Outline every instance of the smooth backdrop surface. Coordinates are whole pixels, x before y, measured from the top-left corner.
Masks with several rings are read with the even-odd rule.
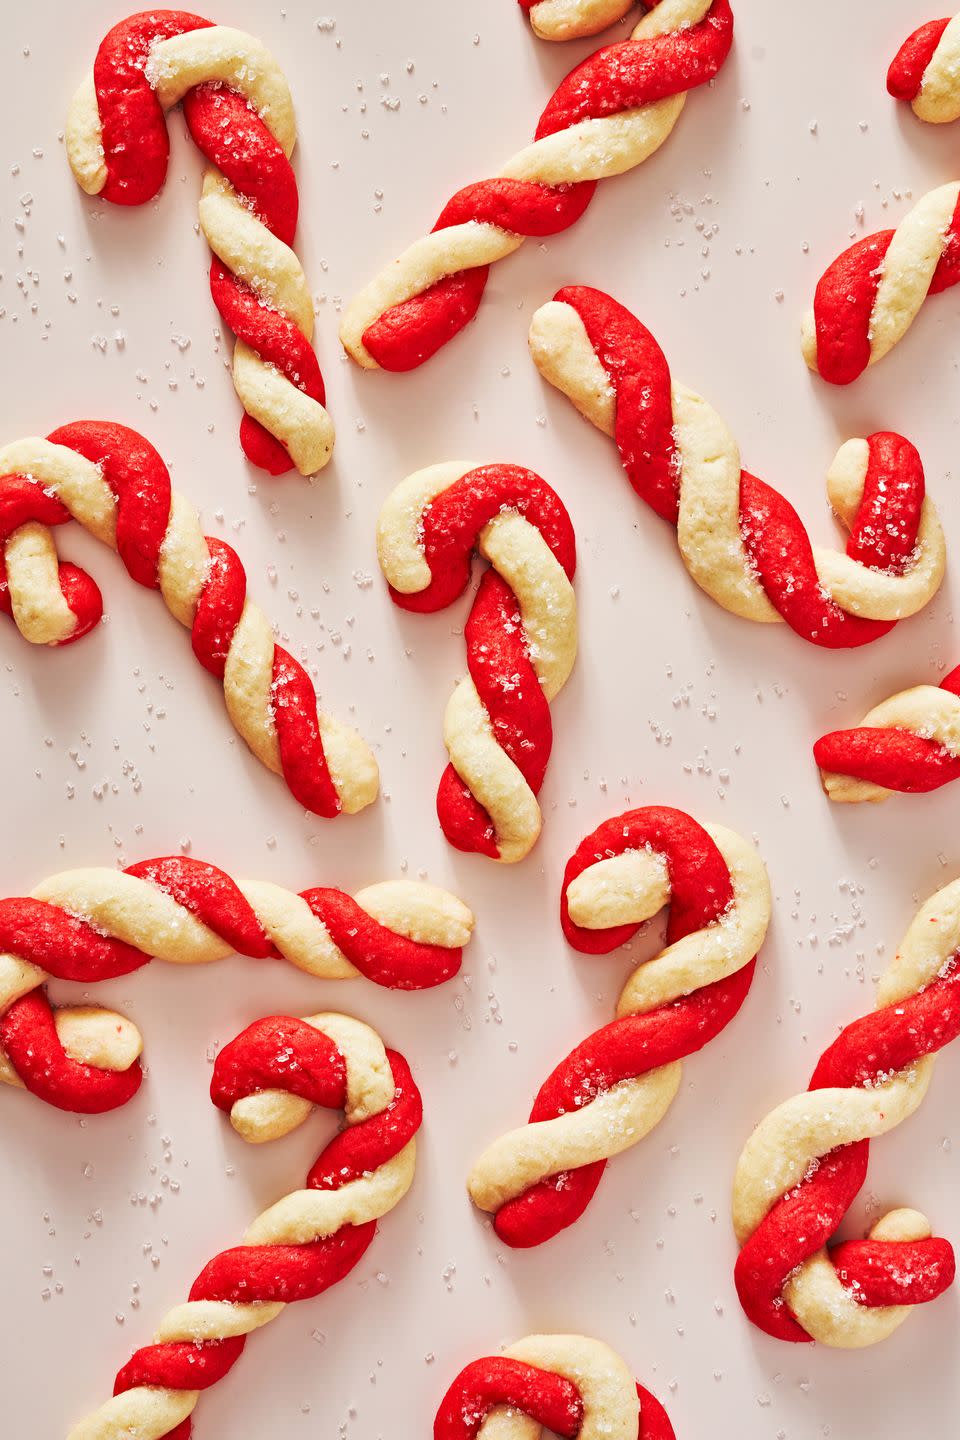
[[[235,959],[193,974],[156,964],[95,993],[135,1017],[145,1032],[148,1079],[128,1109],[83,1124],[10,1089],[0,1094],[4,1435],[53,1440],[110,1392],[114,1373],[215,1251],[235,1241],[262,1206],[299,1184],[332,1122],[321,1117],[272,1149],[245,1149],[206,1096],[214,1048],[260,1014],[341,1008],[371,1021],[412,1063],[428,1110],[415,1189],[347,1282],[271,1324],[197,1413],[197,1439],[286,1435],[292,1440],[422,1440],[445,1387],[464,1362],[537,1328],[576,1329],[609,1340],[668,1405],[679,1436],[856,1440],[947,1434],[960,1399],[957,1291],[913,1318],[890,1343],[862,1355],[782,1346],[749,1329],[732,1290],[731,1173],[751,1124],[800,1087],[839,1025],[873,1006],[873,984],[922,898],[960,873],[956,790],[868,809],[828,809],[811,760],[811,741],[905,684],[932,681],[960,658],[953,618],[960,549],[956,461],[960,298],[936,297],[896,353],[844,394],[808,376],[798,350],[798,320],[822,268],[854,235],[894,223],[923,191],[957,174],[960,128],[924,128],[884,93],[888,59],[929,7],[884,0],[796,7],[738,0],[736,51],[712,91],[695,94],[668,145],[639,171],[605,185],[575,229],[495,266],[478,322],[411,377],[362,374],[342,359],[336,337],[339,304],[431,223],[454,188],[494,170],[528,139],[552,86],[593,44],[547,47],[512,4],[231,2],[212,17],[259,33],[287,71],[298,108],[299,250],[318,300],[317,342],[339,435],[334,463],[314,484],[264,479],[246,468],[196,214],[201,164],[175,114],[169,182],[157,201],[131,213],[84,199],[66,168],[61,135],[68,100],[119,8],[112,2],[7,7],[0,115],[0,303],[4,442],[91,414],[128,422],[155,441],[210,530],[237,546],[257,597],[317,675],[326,701],[377,744],[384,800],[360,819],[309,819],[233,737],[219,694],[157,596],[135,588],[116,558],[71,526],[62,547],[102,582],[109,621],[72,650],[32,651],[5,621],[0,632],[4,894],[19,894],[56,869],[186,851],[240,875],[352,888],[406,871],[455,888],[480,917],[461,977],[434,993],[395,996],[362,982],[320,984],[282,964]],[[793,499],[819,542],[833,535],[822,476],[846,436],[895,427],[918,443],[951,546],[948,580],[930,610],[866,651],[830,654],[724,614],[692,586],[668,530],[629,491],[612,445],[542,383],[525,352],[532,310],[568,281],[603,286],[634,309],[662,341],[677,377],[710,397],[739,439],[745,464]],[[576,1227],[535,1253],[507,1253],[464,1197],[464,1175],[483,1143],[522,1120],[538,1083],[572,1044],[611,1016],[620,985],[659,932],[603,961],[575,955],[562,942],[556,915],[561,866],[582,835],[610,814],[650,801],[673,804],[756,837],[771,872],[776,913],[750,998],[733,1026],[687,1067],[679,1098],[657,1131],[610,1167],[594,1204]],[[546,833],[531,859],[510,871],[450,851],[434,822],[443,705],[462,664],[467,599],[435,619],[402,615],[391,606],[377,568],[373,531],[381,498],[414,467],[458,456],[529,464],[554,485],[570,507],[579,542],[580,663],[554,708],[555,748],[543,797]],[[960,1241],[954,1114],[960,1051],[944,1056],[921,1113],[877,1145],[850,1232],[892,1204],[914,1204]]]

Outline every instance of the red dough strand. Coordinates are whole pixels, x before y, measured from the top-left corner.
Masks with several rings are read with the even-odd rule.
[[[727,978],[649,1012],[617,1019],[589,1036],[554,1070],[539,1092],[529,1115],[530,1124],[575,1111],[623,1080],[635,1078],[698,1051],[728,1025],[746,999],[756,966],[752,961]],[[628,941],[640,926],[619,926],[604,930],[587,930],[572,923],[567,906],[567,888],[578,875],[599,860],[647,847],[663,856],[669,873],[671,900],[666,942],[672,943],[717,921],[734,900],[727,864],[707,832],[686,813],[664,807],[644,807],[606,822],[583,841],[566,865],[561,894],[561,921],[568,943],[585,954],[607,953]],[[598,1186],[607,1162],[602,1160],[546,1179],[500,1207],[493,1223],[501,1240],[515,1247],[538,1246],[574,1222],[586,1208]]]
[[[670,368],[658,342],[639,320],[604,292],[579,285],[561,288],[553,298],[576,311],[616,393],[616,441],[627,477],[638,495],[661,517],[676,526],[679,512],[679,457],[674,439]],[[890,632],[894,623],[862,619],[844,610],[825,593],[815,567],[812,546],[802,521],[786,498],[747,471],[740,472],[740,532],[752,567],[775,609],[799,636],[823,648],[850,648],[869,643]],[[900,574],[914,554],[925,490],[922,462],[913,444],[893,432],[878,432],[868,437],[869,461],[862,503],[845,550],[849,557],[886,573]]]
[[[864,1140],[841,1147],[824,1156],[801,1183],[776,1203],[741,1249],[734,1272],[737,1291],[747,1316],[772,1337],[795,1342],[811,1339],[786,1306],[782,1291],[791,1272],[830,1240],[866,1179],[870,1141]],[[925,989],[849,1024],[819,1060],[809,1088],[865,1086],[879,1083],[923,1057],[935,1053],[960,1035],[960,973],[955,956],[947,973]],[[851,1242],[830,1252],[834,1265],[861,1305],[918,1304],[935,1299],[954,1282],[955,1262],[952,1246],[945,1240],[934,1238],[916,1241]]]
[[[372,1241],[378,1225],[373,1221],[357,1226],[345,1226],[331,1236],[302,1244],[243,1245],[220,1253],[205,1266],[189,1291],[189,1301],[214,1301],[240,1305],[280,1302],[288,1304],[315,1297],[350,1274]],[[346,1102],[346,1062],[335,1044],[307,1023],[285,1016],[272,1016],[255,1023],[222,1050],[215,1063],[211,1091],[214,1103],[227,1112],[234,1100],[266,1088],[280,1088],[326,1108],[343,1109]],[[422,1100],[403,1056],[387,1050],[396,1090],[388,1108],[346,1129],[323,1150],[306,1178],[305,1189],[333,1191],[363,1178],[400,1154],[422,1124]],[[116,1376],[115,1396],[144,1385],[174,1390],[205,1390],[222,1380],[243,1353],[246,1336],[204,1341],[155,1343],[138,1350]],[[190,1418],[166,1433],[168,1440],[189,1440],[192,1430]]]
[[[725,61],[732,43],[733,17],[728,0],[716,0],[698,25],[639,40],[626,40],[600,49],[562,80],[542,114],[534,137],[537,141],[583,122],[650,104],[710,82]],[[418,295],[383,312],[363,333],[363,343],[382,369],[408,371],[428,360],[476,315],[490,270],[484,266],[447,276]],[[563,231],[578,219],[593,197],[596,181],[557,186],[499,178],[474,183],[457,193],[445,207],[434,226],[435,231],[471,221],[493,224],[517,235],[543,237]]]
[[[98,1113],[126,1104],[138,1088],[142,1077],[139,1061],[119,1072],[79,1064],[66,1054],[56,1034],[51,1008],[42,990],[34,990],[12,1003],[0,1017],[0,1045],[26,1089],[48,1103],[69,1112]],[[150,954],[100,931],[83,919],[54,904],[27,898],[0,899],[0,950],[61,979],[89,986],[136,970],[150,961]],[[350,896],[334,888],[312,888],[300,894],[340,951],[367,979],[389,988],[414,991],[443,983],[460,970],[462,949],[414,941],[378,922]],[[163,891],[238,953],[260,960],[280,957],[250,903],[230,877],[212,864],[181,855],[138,862],[122,872]],[[311,1030],[317,1045],[325,1039]]]
[[[547,1431],[570,1440],[576,1440],[583,1420],[583,1402],[577,1386],[560,1374],[504,1356],[489,1356],[468,1364],[452,1383],[442,1401],[434,1422],[434,1440],[475,1440],[491,1411],[502,1405],[531,1417]],[[661,1404],[646,1388],[637,1383],[636,1389],[640,1404],[640,1419],[637,1440],[675,1440],[675,1432]]]
[[[107,179],[101,195],[110,202],[126,206],[140,205],[151,199],[165,183],[170,145],[163,110],[144,70],[153,46],[159,41],[212,26],[213,22],[186,12],[162,10],[138,13],[114,26],[101,43],[94,64],[94,81],[100,115]],[[299,199],[295,175],[281,145],[244,96],[222,85],[204,84],[186,92],[182,108],[190,134],[205,158],[226,177],[243,202],[281,242],[291,247],[297,226]],[[211,294],[222,318],[237,337],[320,405],[325,403],[324,384],[311,342],[288,317],[268,304],[214,255],[210,273]],[[274,475],[285,473],[292,463],[285,446],[248,413],[241,422],[241,443],[250,462]]]
[[[864,726],[827,733],[814,744],[814,757],[821,770],[849,776],[901,793],[928,793],[960,777],[960,757],[953,754],[936,740],[901,728]],[[960,666],[940,681],[940,688],[960,698]]]
[[[513,509],[537,529],[570,580],[576,567],[575,539],[568,513],[556,493],[535,473],[507,463],[475,468],[435,497],[423,517],[423,551],[432,578],[429,587],[415,594],[403,594],[391,587],[391,597],[399,607],[421,614],[442,610],[465,591],[470,581],[472,556],[483,528],[502,511]],[[497,742],[515,764],[535,795],[541,790],[552,746],[552,724],[549,705],[530,657],[517,597],[507,582],[492,569],[482,576],[464,631],[469,671],[488,716]],[[437,794],[437,813],[445,835],[457,849],[499,857],[495,825],[451,764],[446,766]]]

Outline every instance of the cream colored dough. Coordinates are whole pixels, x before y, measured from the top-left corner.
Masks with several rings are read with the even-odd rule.
[[[569,678],[577,654],[577,609],[573,587],[538,530],[517,512],[502,511],[483,527],[477,549],[510,586],[518,598],[529,654],[547,700],[552,701]],[[455,770],[490,816],[496,832],[501,862],[517,862],[529,853],[540,834],[542,819],[538,801],[522,774],[495,739],[490,721],[470,676],[461,679],[447,704],[444,720],[444,741]],[[431,466],[407,478],[390,493],[380,513],[377,542],[380,566],[389,584],[402,594],[415,594],[427,588],[432,580],[422,544],[423,517],[436,497],[476,467],[468,463],[452,462]]]
[[[902,338],[913,322],[927,296],[932,278],[943,251],[949,226],[960,196],[960,182],[949,182],[923,196],[898,225],[880,267],[880,279],[869,322],[870,366],[883,358]],[[818,370],[815,314],[811,308],[804,316],[801,329],[801,345],[805,361],[811,370]]]
[[[682,1065],[676,1062],[620,1082],[585,1106],[552,1120],[528,1124],[501,1136],[482,1153],[470,1172],[467,1189],[477,1207],[492,1213],[546,1177],[616,1155],[636,1144],[663,1118],[679,1087]],[[706,827],[729,867],[734,901],[717,922],[678,941],[638,967],[625,986],[616,1009],[618,1016],[646,1013],[738,971],[756,955],[765,937],[771,910],[770,884],[762,861],[750,843],[724,827]],[[663,858],[651,850],[639,850],[589,866],[568,888],[568,902],[574,923],[600,928],[612,914],[614,923],[641,923],[657,913],[669,897]]]
[[[576,1387],[582,1398],[583,1416],[576,1440],[637,1440],[640,1416],[640,1404],[634,1379],[622,1358],[602,1342],[579,1335],[531,1335],[503,1350],[506,1357],[563,1377]],[[478,1432],[477,1440],[539,1440],[547,1435],[535,1421],[510,1406],[492,1409]]]
[[[952,756],[960,756],[960,698],[938,687],[922,685],[897,693],[870,710],[860,722],[860,727],[901,729],[938,743]],[[860,780],[853,776],[821,770],[822,783],[829,798],[838,803],[882,802],[895,792],[869,781]]]
[[[223,686],[227,710],[234,725],[256,757],[274,773],[283,774],[273,712],[272,688],[275,645],[272,628],[261,610],[248,597],[228,650]],[[111,548],[116,548],[116,498],[97,467],[75,451],[39,438],[27,438],[0,449],[0,473],[28,475],[59,498],[73,517]],[[209,566],[209,554],[196,510],[183,496],[174,493],[160,556],[159,569],[160,589],[169,611],[187,629],[192,625]],[[22,614],[32,617],[26,639],[36,638],[40,616],[50,615],[51,631],[58,629],[63,603],[54,564],[34,562],[40,543],[38,530],[55,555],[54,542],[47,528],[32,524],[21,527],[7,539],[5,552],[14,618]],[[358,734],[322,710],[317,718],[331,776],[344,812],[355,813],[376,800],[380,782],[373,753]]]
[[[664,143],[679,118],[686,96],[682,93],[648,105],[580,123],[525,147],[501,169],[501,177],[539,182],[551,186],[598,180],[622,173],[642,163]],[[346,350],[363,368],[376,368],[377,363],[362,338],[367,328],[387,310],[419,294],[444,277],[465,269],[486,265],[511,253],[523,243],[523,237],[488,223],[467,222],[420,239],[383,270],[349,303],[342,320],[339,336]],[[666,0],[641,18],[631,35],[635,40],[699,24],[713,0]],[[558,0],[561,13],[601,9],[612,16],[614,6],[574,0]],[[618,7],[622,15],[629,6]]]
[[[681,459],[678,540],[683,561],[695,582],[723,608],[743,618],[765,623],[782,621],[754,574],[740,531],[740,456],[738,446],[722,419],[704,399],[680,384],[672,385],[675,442]],[[835,550],[813,546],[816,571],[826,592],[846,611],[866,620],[893,621],[915,614],[927,604],[942,583],[946,562],[945,538],[933,501],[925,497],[914,556],[902,574],[881,573]],[[614,436],[617,396],[576,311],[564,302],[550,301],[535,312],[529,332],[530,354],[545,380],[563,392],[591,423],[610,436]],[[846,528],[851,529],[863,492],[869,453],[866,440],[854,439],[840,447],[828,473],[827,488],[833,509]]]
[[[172,109],[194,86],[215,81],[244,95],[289,157],[296,143],[295,116],[287,82],[275,59],[256,38],[231,27],[213,26],[156,42],[144,71],[164,110]],[[199,211],[201,229],[213,253],[256,293],[262,304],[290,317],[310,341],[313,333],[313,302],[300,262],[294,251],[278,239],[243,202],[223,175],[211,166],[205,172]],[[304,393],[274,366],[262,360],[239,340],[234,349],[233,380],[244,409],[285,445],[296,468],[304,475],[312,475],[328,464],[334,445],[334,426],[324,406]],[[107,182],[97,97],[91,72],[77,90],[69,110],[65,139],[68,157],[77,182],[86,193],[96,196]]]
[[[145,954],[177,965],[207,964],[230,956],[232,948],[169,894],[150,881],[104,867],[73,870],[53,875],[37,886],[32,895],[86,921],[97,931],[133,946]],[[269,882],[235,881],[280,955],[298,968],[321,979],[348,979],[359,974],[300,895]],[[473,913],[454,895],[429,883],[406,881],[383,882],[358,891],[354,898],[361,909],[389,930],[417,942],[458,949],[468,944],[474,925]],[[109,1070],[126,1070],[142,1051],[142,1035],[132,1023],[116,1013],[86,1006],[57,1009],[55,1025],[68,1056]],[[0,955],[0,1013],[48,979],[44,971],[12,954]],[[270,1139],[285,1131],[269,1133],[264,1111],[277,1102],[261,1097],[241,1103],[241,1116],[249,1111],[256,1117],[237,1127],[247,1138]],[[21,1083],[0,1047],[0,1081],[17,1085]],[[299,1103],[295,1097],[284,1096],[281,1111],[289,1118]],[[355,1038],[367,1027],[360,1026],[346,1036],[352,1053],[359,1053]],[[364,1104],[358,1096],[350,1102],[355,1118],[364,1118]],[[329,1016],[320,1016],[318,1028],[328,1029]],[[285,1128],[301,1123],[310,1106]],[[372,1061],[361,1070],[364,1075],[375,1073]]]
[[[960,117],[960,14],[950,20],[923,74],[919,91],[911,103],[913,111],[920,120],[936,124],[952,122]]]
[[[743,1149],[736,1170],[733,1193],[733,1225],[739,1243],[743,1245],[782,1196],[795,1188],[821,1159],[837,1147],[885,1134],[913,1114],[924,1098],[934,1071],[935,1055],[930,1055],[872,1087],[830,1088],[799,1094],[782,1103],[759,1123]],[[888,1337],[908,1316],[913,1306],[864,1307],[842,1286],[826,1250],[820,1250],[792,1273],[785,1292],[786,1302],[812,1338],[837,1348],[863,1348]],[[955,881],[930,897],[914,918],[896,956],[880,978],[877,995],[878,1008],[896,1004],[932,984],[960,947],[960,881]],[[886,1215],[869,1233],[876,1239],[919,1239],[931,1234],[927,1219],[913,1210],[895,1210]]]
[[[412,1140],[396,1156],[376,1170],[333,1191],[295,1190],[261,1214],[246,1231],[243,1245],[301,1245],[332,1235],[345,1225],[361,1225],[384,1217],[406,1195],[415,1174],[416,1143]],[[157,1440],[194,1411],[200,1392],[171,1390],[160,1387],[138,1387],[110,1400],[71,1429],[69,1440]],[[346,1121],[349,1125],[385,1110],[395,1094],[382,1041],[365,1025],[342,1015],[316,1015],[306,1021],[330,1036],[346,1060],[348,1100]],[[195,1343],[249,1334],[275,1318],[285,1307],[283,1303],[235,1304],[213,1300],[179,1304],[164,1317],[154,1336],[154,1343],[183,1341]]]
[[[594,35],[623,18],[633,7],[636,0],[540,0],[529,11],[530,24],[539,38],[551,41],[561,41]]]

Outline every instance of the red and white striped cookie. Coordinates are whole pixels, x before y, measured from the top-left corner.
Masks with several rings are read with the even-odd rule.
[[[439,1408],[434,1425],[434,1440],[536,1440],[548,1431],[567,1440],[675,1440],[675,1432],[662,1406],[650,1392],[634,1381],[623,1359],[601,1341],[579,1335],[550,1334],[529,1336],[504,1350],[501,1355],[485,1357],[466,1366],[451,1384]]]
[[[783,1103],[761,1121],[743,1149],[734,1180],[733,1219],[741,1249],[734,1274],[746,1315],[769,1336],[788,1341],[817,1341],[840,1348],[863,1348],[887,1338],[918,1305],[934,1299],[953,1283],[956,1259],[949,1241],[932,1238],[928,1219],[912,1209],[893,1210],[872,1226],[867,1239],[828,1245],[866,1179],[870,1140],[895,1128],[918,1109],[930,1084],[936,1052],[960,1035],[960,880],[932,895],[915,916],[894,959],[879,978],[876,1011],[846,1026],[820,1058],[807,1091]]]
[[[510,1246],[529,1247],[545,1242],[578,1219],[596,1191],[607,1160],[635,1145],[662,1120],[680,1085],[682,1059],[702,1048],[733,1019],[746,997],[769,922],[771,903],[766,868],[751,844],[724,827],[703,827],[681,810],[647,806],[608,820],[582,842],[566,867],[561,898],[561,920],[567,940],[582,953],[604,954],[631,939],[642,923],[670,904],[666,949],[638,966],[621,994],[615,1020],[590,1036],[559,1064],[537,1094],[527,1125],[504,1135],[487,1148],[471,1170],[467,1187],[476,1206],[493,1214],[497,1236]]]
[[[952,287],[960,281],[960,182],[950,182],[924,195],[895,228],[877,232],[854,243],[833,261],[817,283],[813,306],[803,318],[801,340],[803,354],[809,368],[833,384],[847,385],[891,351],[911,326],[927,297]]]
[[[43,987],[49,976],[89,985],[132,972],[155,958],[186,966],[211,963],[236,952],[260,960],[282,958],[309,974],[329,981],[363,976],[390,989],[416,990],[439,985],[457,973],[475,921],[470,910],[451,893],[429,884],[403,880],[372,885],[352,896],[333,888],[312,888],[296,894],[268,881],[236,881],[209,863],[179,855],[139,862],[120,872],[104,867],[68,871],[47,878],[29,896],[0,901],[0,1081],[23,1087],[57,1108],[96,1114],[123,1105],[140,1088],[140,1030],[123,1016],[90,1006],[52,1008]]]
[[[934,124],[947,123],[960,118],[960,14],[951,18],[938,19],[920,26],[903,43],[890,65],[887,77],[887,92],[896,99],[909,103],[918,119]]]
[[[592,424],[615,439],[630,484],[655,512],[676,527],[681,556],[690,575],[711,598],[733,614],[761,623],[783,621],[810,643],[830,648],[856,647],[885,635],[898,620],[922,610],[940,586],[945,567],[945,539],[933,504],[925,495],[923,468],[916,448],[901,436],[886,431],[846,442],[835,458],[827,477],[829,500],[849,535],[845,553],[812,546],[802,521],[785,497],[741,467],[738,445],[723,421],[704,398],[672,380],[668,362],[657,341],[635,316],[602,291],[570,285],[535,313],[528,336],[532,358],[545,378],[564,393]]]
[[[431,466],[407,478],[390,494],[381,512],[378,530],[378,557],[395,603],[407,610],[429,614],[445,607],[463,593],[470,581],[472,552],[477,549],[490,564],[479,585],[464,632],[469,673],[455,688],[444,715],[444,739],[450,759],[437,795],[437,813],[446,837],[457,847],[509,863],[523,859],[535,844],[543,824],[538,799],[552,745],[551,703],[568,679],[577,653],[577,615],[572,580],[576,564],[574,535],[567,511],[554,491],[534,472],[509,464],[472,465],[456,462]]]
[[[197,510],[172,488],[166,466],[155,448],[139,433],[110,421],[81,421],[61,427],[46,438],[24,438],[0,449],[0,606],[30,643],[57,646],[76,642],[97,623],[103,610],[99,589],[86,573],[60,563],[51,528],[74,519],[119,554],[130,576],[140,585],[159,591],[171,615],[190,631],[195,658],[222,683],[229,718],[254,755],[270,770],[282,776],[295,799],[311,812],[328,817],[360,811],[376,799],[379,786],[378,766],[368,746],[356,732],[319,708],[314,685],[303,666],[278,644],[266,616],[248,597],[245,570],[230,545],[202,534]]]
[[[845,803],[880,802],[894,793],[928,793],[960,777],[960,666],[936,686],[922,685],[897,693],[870,710],[857,728],[831,732],[821,737],[814,746],[814,757],[821,771],[823,787],[831,800]]]
[[[347,1128],[326,1146],[307,1176],[305,1186],[281,1198],[252,1222],[240,1245],[214,1256],[193,1283],[186,1302],[167,1312],[150,1343],[136,1352],[116,1376],[113,1397],[71,1429],[69,1440],[189,1440],[192,1414],[203,1392],[225,1377],[242,1353],[247,1336],[275,1319],[289,1303],[312,1298],[350,1274],[372,1242],[379,1221],[403,1199],[414,1178],[417,1133],[422,1119],[421,1098],[403,1056],[387,1049],[372,1029],[345,1015],[319,1014],[302,1020],[277,1015],[254,1023],[220,1052],[215,1063],[210,1095],[243,1136],[260,1142],[286,1133],[307,1118],[314,1106],[343,1110]]]
[[[601,48],[564,78],[542,113],[533,142],[511,158],[496,177],[467,185],[448,202],[431,232],[404,251],[352,300],[343,316],[339,337],[347,351],[360,366],[405,372],[423,363],[454,337],[477,313],[492,263],[514,252],[529,237],[545,237],[565,230],[580,217],[592,199],[598,181],[639,166],[665,142],[681,114],[688,91],[711,81],[726,59],[732,42],[733,18],[728,0],[661,0],[645,12],[629,39]]]
[[[300,205],[297,184],[289,159],[296,142],[295,116],[287,82],[275,59],[256,37],[179,10],[139,12],[113,27],[100,44],[92,70],[75,95],[67,118],[66,149],[75,178],[86,193],[125,206],[144,204],[160,190],[166,176],[169,148],[164,114],[181,101],[190,134],[208,162],[199,209],[200,226],[214,255],[209,280],[215,305],[234,334],[233,381],[245,411],[239,434],[248,460],[275,475],[294,467],[309,476],[328,464],[334,445],[333,425],[326,410],[323,380],[312,346],[313,300],[293,244]]]

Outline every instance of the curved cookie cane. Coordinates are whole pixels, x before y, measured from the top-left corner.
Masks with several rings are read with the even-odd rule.
[[[292,248],[300,199],[289,157],[296,143],[295,117],[287,82],[275,59],[255,37],[182,11],[160,10],[135,14],[112,28],[99,46],[93,69],[76,92],[68,116],[65,147],[75,178],[85,192],[125,206],[142,205],[160,190],[166,175],[169,147],[164,114],[180,101],[191,136],[208,161],[199,209],[200,226],[213,253],[209,284],[215,305],[235,336],[233,383],[246,413],[240,427],[241,444],[250,462],[277,476],[294,466],[305,476],[325,467],[333,451],[334,429],[326,409],[323,379],[312,347],[313,301],[300,263]]]
[[[537,799],[553,743],[549,705],[569,678],[577,652],[576,600],[571,582],[575,567],[575,540],[567,511],[554,491],[534,472],[507,463],[476,467],[456,462],[432,466],[408,477],[389,495],[378,521],[378,555],[395,604],[420,614],[439,611],[463,593],[469,583],[472,551],[477,548],[492,567],[483,575],[464,630],[469,672],[452,693],[444,717],[444,739],[451,760],[437,790],[437,812],[445,835],[454,846],[512,864],[527,855],[540,834],[542,818]]]
[[[956,1264],[951,1244],[931,1237],[929,1221],[912,1209],[893,1210],[872,1226],[867,1239],[826,1247],[866,1179],[870,1139],[895,1128],[920,1106],[932,1077],[935,1053],[960,1034],[960,882],[954,882],[932,896],[915,916],[897,954],[880,978],[875,1012],[849,1024],[820,1058],[807,1092],[786,1101],[761,1121],[743,1149],[734,1180],[733,1219],[740,1250],[734,1280],[746,1315],[770,1336],[789,1341],[818,1340],[833,1347],[862,1348],[886,1338],[907,1318],[913,1306],[934,1299],[952,1284]]]
[[[412,1183],[415,1168],[416,1136],[422,1117],[421,1098],[403,1056],[386,1049],[376,1032],[343,1014],[320,1014],[301,1020],[278,1015],[255,1022],[217,1055],[210,1095],[244,1137],[264,1141],[289,1132],[317,1106],[344,1110],[347,1128],[322,1151],[302,1188],[283,1197],[254,1220],[239,1246],[221,1253],[207,1264],[193,1284],[187,1301],[166,1314],[151,1344],[137,1351],[117,1375],[113,1398],[71,1429],[69,1440],[189,1440],[192,1414],[202,1392],[225,1377],[242,1353],[247,1335],[276,1318],[288,1303],[314,1297],[347,1276],[370,1246],[379,1220],[401,1201]]]
[[[802,638],[826,648],[856,647],[881,637],[900,619],[922,609],[940,586],[945,566],[944,537],[933,503],[925,496],[923,468],[915,447],[899,435],[884,431],[842,445],[828,473],[828,493],[835,512],[850,533],[845,554],[812,546],[798,514],[782,495],[741,467],[738,446],[720,417],[702,397],[672,381],[667,360],[653,336],[632,314],[603,292],[575,285],[563,288],[533,316],[529,339],[532,358],[546,380],[566,394],[591,423],[615,439],[630,484],[656,513],[675,526],[683,563],[699,587],[730,613],[758,622],[785,621]]]
[[[173,617],[190,630],[194,652],[201,664],[222,682],[229,718],[255,756],[269,769],[283,777],[295,799],[309,811],[327,817],[361,810],[376,798],[379,784],[376,760],[357,733],[317,707],[316,691],[306,670],[277,643],[264,613],[247,597],[245,571],[234,551],[221,540],[203,536],[195,508],[171,489],[169,473],[155,448],[137,432],[112,422],[80,421],[55,430],[47,439],[25,438],[0,449],[0,609],[11,615],[24,638],[36,644],[63,645],[79,639],[101,616],[100,592],[89,577],[67,565],[58,570],[57,550],[49,528],[74,519],[118,553],[132,578],[147,588],[158,589]]]
[[[237,952],[258,959],[283,958],[307,973],[325,979],[349,979],[361,974],[378,985],[412,991],[441,984],[457,972],[475,921],[470,910],[452,894],[432,885],[411,881],[385,882],[367,887],[353,897],[335,888],[313,888],[297,894],[266,881],[236,881],[209,863],[180,855],[139,862],[120,872],[104,867],[68,871],[47,878],[29,896],[0,900],[0,1081],[23,1087],[59,1109],[96,1114],[125,1104],[140,1087],[142,1038],[136,1027],[119,1014],[93,1007],[52,1009],[43,988],[48,975],[88,985],[133,972],[154,957],[178,965],[207,964]]]
[[[440,1406],[434,1423],[434,1440],[536,1440],[547,1431],[568,1440],[675,1440],[675,1433],[664,1409],[652,1394],[634,1381],[623,1359],[601,1341],[579,1335],[530,1335],[497,1356],[485,1357],[466,1366],[451,1384]]]
[[[592,198],[598,180],[627,171],[643,162],[665,142],[680,116],[688,90],[712,80],[725,60],[732,42],[733,18],[728,0],[663,0],[642,17],[630,39],[600,49],[565,77],[541,114],[534,142],[512,158],[496,178],[468,185],[448,202],[430,235],[414,243],[355,297],[344,314],[340,334],[345,349],[362,367],[406,371],[422,364],[472,320],[481,301],[491,263],[515,251],[526,237],[552,235],[565,229],[581,216]]]
[[[894,792],[927,793],[960,777],[960,666],[936,686],[921,685],[894,695],[869,711],[858,728],[834,731],[821,737],[813,748],[826,794],[837,803],[883,802]]]
[[[949,182],[923,196],[894,229],[879,231],[854,243],[831,263],[818,282],[812,307],[803,318],[801,337],[803,356],[809,368],[831,383],[845,386],[883,357],[903,338],[927,298],[960,282],[960,182]]]
[[[583,841],[565,868],[560,916],[568,943],[586,954],[608,953],[631,938],[642,923],[670,904],[666,949],[638,967],[620,995],[616,1019],[587,1038],[555,1069],[537,1095],[527,1125],[504,1135],[487,1148],[471,1171],[467,1187],[476,1206],[493,1213],[497,1236],[510,1246],[529,1247],[546,1241],[580,1217],[599,1184],[607,1160],[638,1143],[664,1116],[679,1088],[682,1058],[702,1048],[731,1022],[746,997],[770,918],[770,889],[763,862],[745,840],[723,827],[703,827],[683,812],[664,807],[644,807],[605,822]]]
[[[539,38],[550,41],[562,41],[594,35],[620,20],[634,7],[636,0],[518,0],[520,7],[528,13],[532,29]]]
[[[918,118],[929,123],[946,123],[960,118],[960,15],[929,22],[916,29],[902,45],[890,65],[887,77],[887,92],[896,99],[909,103]]]

